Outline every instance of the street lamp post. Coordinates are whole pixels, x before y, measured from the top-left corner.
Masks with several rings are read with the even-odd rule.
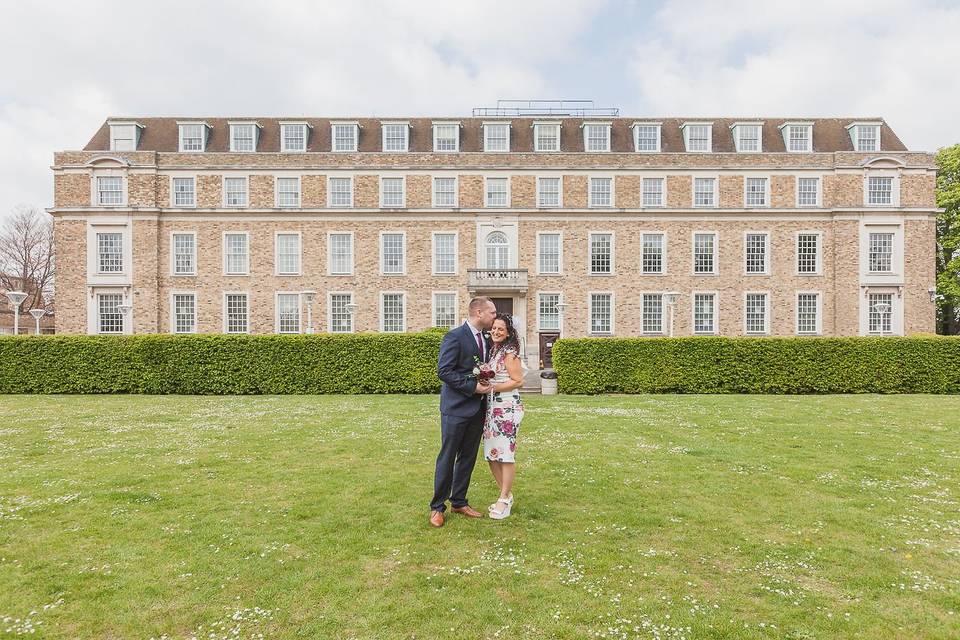
[[[117,306],[123,317],[123,323],[125,328],[127,323],[127,318],[129,317],[132,310],[132,305],[128,303],[123,303]],[[131,323],[130,329],[131,335],[133,332],[133,328]]]
[[[351,320],[350,328],[351,332],[355,332],[355,313],[358,309],[358,305],[352,302],[345,305],[347,310],[350,315],[350,322]]]
[[[40,335],[40,319],[47,313],[46,309],[35,308],[30,310],[29,313],[32,315],[36,322],[35,331],[35,335]]]
[[[306,334],[313,334],[314,332],[312,320],[312,306],[317,292],[313,290],[306,290],[302,292],[307,308],[307,321]]]
[[[27,293],[20,291],[9,291],[5,294],[14,308],[14,335],[18,335],[19,331],[19,322],[20,306],[27,297]]]
[[[680,295],[680,292],[665,292],[663,295],[664,300],[668,306],[669,310],[669,329],[668,336],[673,338],[674,332],[674,317],[675,305]]]
[[[565,309],[570,305],[568,303],[558,302],[556,306],[558,310],[558,339],[562,337],[563,327],[563,322]]]

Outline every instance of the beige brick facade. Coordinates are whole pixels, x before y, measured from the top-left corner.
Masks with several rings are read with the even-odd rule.
[[[148,333],[173,331],[174,295],[192,296],[196,332],[225,331],[225,295],[246,294],[248,332],[273,334],[278,328],[278,294],[315,290],[311,324],[316,331],[331,331],[330,292],[351,293],[354,331],[379,331],[384,321],[383,294],[403,293],[403,327],[413,332],[435,324],[435,294],[455,293],[459,322],[473,293],[511,300],[533,365],[538,364],[540,294],[560,294],[563,303],[562,328],[564,336],[607,335],[592,330],[591,294],[612,295],[612,335],[668,335],[671,312],[663,292],[679,293],[672,315],[673,335],[694,335],[695,296],[713,295],[716,335],[798,335],[798,294],[816,294],[816,334],[859,335],[873,332],[868,301],[893,300],[888,334],[932,333],[935,311],[927,289],[934,285],[934,174],[931,155],[900,150],[873,154],[855,153],[839,144],[834,151],[800,154],[769,152],[759,153],[629,153],[623,140],[615,141],[613,153],[436,153],[426,150],[404,154],[377,152],[368,139],[357,153],[181,153],[162,148],[123,153],[94,148],[55,154],[54,209],[58,267],[56,323],[60,333],[97,333],[101,301],[119,293],[131,309],[124,321],[124,332]],[[97,234],[122,238],[123,269],[118,273],[100,272]],[[243,234],[249,268],[243,275],[226,275],[225,234]],[[299,237],[298,275],[279,275],[278,233]],[[891,177],[894,196],[889,206],[865,206],[865,183],[870,176]],[[453,234],[455,274],[435,275],[435,234]],[[350,234],[351,275],[332,274],[331,234]],[[715,273],[694,273],[695,234],[713,234]],[[559,274],[541,274],[538,236],[560,237]],[[484,207],[486,178],[509,178],[510,206],[493,209]],[[382,177],[404,178],[405,207],[381,210]],[[351,207],[330,207],[327,181],[332,177],[352,177],[353,199]],[[589,202],[590,176],[613,177],[612,207],[592,208]],[[434,207],[434,176],[458,177],[457,206]],[[224,177],[247,177],[248,206],[225,209]],[[384,274],[383,233],[401,237],[403,272]],[[611,274],[592,274],[591,235],[611,241]],[[173,234],[192,241],[193,274],[174,275]],[[122,177],[123,203],[106,207],[98,203],[98,177]],[[537,177],[560,177],[560,207],[538,208]],[[278,209],[276,178],[299,177],[300,206]],[[195,207],[172,207],[172,177],[195,179]],[[644,235],[662,241],[663,274],[644,274]],[[716,206],[693,207],[693,178],[706,177],[716,180]],[[643,177],[665,179],[662,206],[643,206]],[[747,331],[747,296],[765,295],[761,331]],[[746,206],[745,179],[764,178],[768,189],[763,205]],[[817,178],[817,204],[798,206],[797,179]],[[808,245],[815,236],[815,273],[798,272],[800,236]],[[766,271],[748,274],[747,238],[763,247]],[[873,245],[889,247],[889,267],[874,271]],[[505,266],[487,262],[498,254],[491,233],[506,239]],[[300,296],[300,331],[307,327],[305,298]],[[577,140],[564,128],[563,145]],[[421,131],[410,140],[422,145]]]

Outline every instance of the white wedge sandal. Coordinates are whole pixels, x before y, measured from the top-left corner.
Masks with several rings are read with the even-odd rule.
[[[497,502],[490,506],[489,513],[489,517],[493,519],[505,519],[510,516],[511,511],[514,500],[512,492],[507,499],[499,499]],[[501,503],[507,506],[501,511],[496,511],[495,509],[496,505]]]

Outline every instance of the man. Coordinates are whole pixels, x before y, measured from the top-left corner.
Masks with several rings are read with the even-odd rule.
[[[463,325],[448,332],[442,341],[438,361],[438,375],[442,382],[440,402],[441,424],[441,448],[436,462],[435,479],[435,491],[431,504],[430,524],[435,527],[443,526],[447,498],[451,503],[452,511],[473,518],[479,518],[483,515],[469,506],[466,496],[481,440],[486,406],[485,398],[491,387],[480,383],[472,373],[477,361],[485,362],[491,346],[485,334],[492,326],[497,313],[494,303],[487,297],[472,298],[469,307],[469,318]]]

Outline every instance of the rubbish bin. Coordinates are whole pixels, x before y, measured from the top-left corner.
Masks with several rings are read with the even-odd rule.
[[[540,373],[541,383],[541,391],[542,395],[556,395],[558,391],[557,374],[553,369],[545,369]]]

